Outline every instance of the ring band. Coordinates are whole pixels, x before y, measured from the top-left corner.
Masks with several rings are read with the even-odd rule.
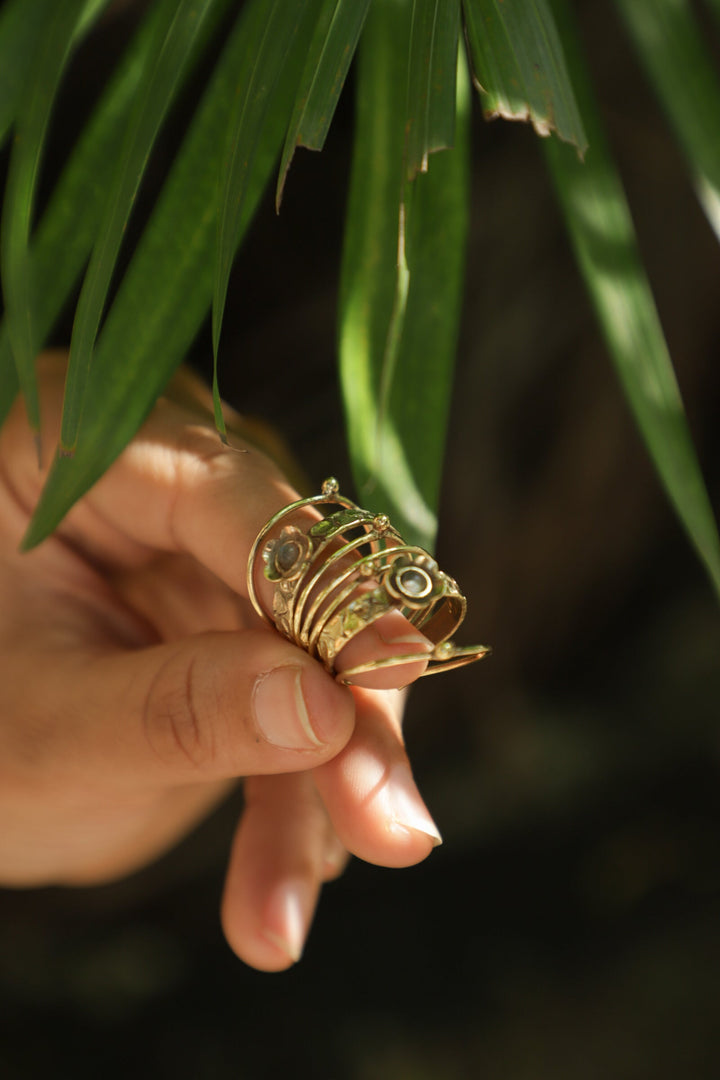
[[[385,514],[372,514],[340,494],[337,481],[331,477],[323,482],[321,494],[291,503],[271,517],[256,537],[249,555],[247,570],[248,595],[257,613],[289,640],[322,662],[327,670],[345,683],[372,670],[427,660],[426,676],[477,661],[491,651],[485,646],[456,646],[451,639],[465,618],[467,603],[455,580],[439,569],[435,560],[421,547],[407,544]],[[392,610],[398,610],[434,645],[430,654],[410,654],[374,659],[336,674],[335,664],[339,653],[355,636]],[[255,587],[256,561],[261,553],[264,576],[274,584],[272,621],[261,605]],[[288,522],[298,511],[320,509],[325,515],[304,529]]]

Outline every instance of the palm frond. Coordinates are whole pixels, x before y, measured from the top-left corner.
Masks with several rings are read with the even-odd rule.
[[[364,506],[388,511],[405,536],[432,550],[437,527],[436,511],[461,295],[468,192],[467,128],[469,100],[466,81],[461,80],[455,150],[436,156],[428,172],[408,182],[405,143],[409,112],[417,103],[409,98],[411,10],[409,5],[377,5],[372,8],[361,40],[357,78],[357,111],[352,172],[341,281],[340,360],[348,433],[356,481]]]
[[[561,0],[553,0],[563,28],[564,43],[590,144],[584,165],[565,145],[551,141],[544,148],[579,264],[630,405],[664,487],[720,595],[720,542],[710,503],[693,446],[675,375],[651,292],[637,248],[633,225],[621,182],[609,148],[589,81],[584,75],[582,57],[567,5]]]
[[[300,0],[292,9],[282,0],[271,0],[271,4],[255,5],[252,9],[246,35],[246,62],[235,92],[220,174],[218,202],[218,235],[212,317],[214,367],[213,388],[216,424],[224,438],[225,432],[217,376],[217,366],[221,327],[232,264],[237,248],[239,227],[255,174],[255,157],[263,140],[268,111],[278,107],[277,87],[281,84],[287,59],[298,37],[306,38],[302,28],[313,26],[317,16],[318,0]],[[290,107],[284,122],[289,122]]]
[[[685,0],[616,0],[616,4],[654,89],[668,117],[687,162],[698,198],[716,235],[720,240],[720,80],[692,9]]]
[[[96,0],[68,0],[47,11],[30,65],[30,76],[19,103],[15,124],[15,139],[8,172],[7,189],[3,205],[0,245],[0,264],[8,334],[19,383],[24,395],[30,426],[40,441],[40,416],[34,345],[37,335],[33,326],[35,305],[32,289],[29,247],[37,181],[50,117],[62,76],[74,46],[104,5]]]
[[[76,310],[66,384],[61,433],[61,453],[75,453],[87,383],[96,338],[111,281],[125,230],[155,139],[193,58],[194,48],[202,37],[204,22],[211,14],[218,0],[163,0],[159,8],[153,43],[136,92],[126,135],[120,152],[116,159],[113,179]]]
[[[566,67],[561,44],[548,0],[462,0],[474,76],[486,116],[530,121],[538,134],[545,136],[554,131],[561,139],[574,145],[582,156],[588,144]]]
[[[30,257],[33,309],[31,350],[33,355],[40,351],[63,307],[67,302],[89,256],[106,203],[106,198],[137,86],[147,63],[153,41],[157,9],[151,9],[93,111],[54,189],[49,203],[31,240]],[[0,327],[0,423],[5,416],[17,392],[18,387],[7,324],[5,319]]]
[[[16,117],[23,94],[23,89],[27,84],[29,70],[38,45],[38,27],[45,25],[47,16],[52,6],[52,0],[7,0],[0,10],[0,146],[4,143]]]
[[[295,150],[299,146],[318,151],[322,149],[347,75],[370,4],[370,0],[323,0],[301,78],[282,154],[276,192],[276,208],[279,210],[286,178]]]
[[[296,146],[322,148],[357,47],[357,119],[342,269],[339,344],[347,429],[357,486],[366,506],[390,510],[404,533],[431,548],[433,541],[460,304],[468,189],[466,68],[456,67],[459,26],[464,28],[474,78],[485,115],[528,120],[541,135],[558,135],[543,144],[579,263],[627,395],[667,492],[720,592],[720,545],[657,313],[637,248],[629,211],[562,0],[282,0],[248,0],[236,21],[110,309],[102,321],[125,229],[155,138],[188,73],[230,8],[231,0],[153,0],[142,26],[94,111],[33,234],[34,195],[47,126],[63,71],[79,36],[104,7],[105,0],[8,0],[0,11],[0,140],[14,124],[23,137],[12,153],[4,211],[0,258],[6,310],[0,333],[0,421],[21,386],[35,428],[39,423],[33,359],[90,259],[75,319],[62,436],[62,448],[75,456],[57,458],[25,542],[30,546],[48,534],[133,436],[211,308],[216,422],[223,430],[216,362],[233,257],[279,156],[278,205]],[[700,198],[718,235],[720,85],[688,0],[615,0],[680,143]],[[708,0],[719,16],[720,0]]]
[[[217,239],[216,201],[219,172],[229,125],[235,87],[248,77],[247,29],[254,8],[262,6],[263,0],[253,0],[243,10],[226,43],[153,212],[102,327],[88,381],[76,452],[72,458],[57,456],[23,543],[29,549],[53,531],[73,504],[93,485],[133,437],[197,334],[210,307],[214,286],[214,258]],[[276,164],[309,40],[308,32],[295,40],[276,90],[276,107],[268,110],[235,240],[239,245]]]
[[[406,161],[407,176],[411,181],[420,172],[428,172],[428,156],[439,150],[452,148],[455,135],[455,112],[457,77],[458,37],[460,26],[460,0],[414,0],[410,36],[410,52],[408,78],[408,103]]]

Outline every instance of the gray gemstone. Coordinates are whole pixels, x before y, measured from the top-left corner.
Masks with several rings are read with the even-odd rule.
[[[410,598],[419,599],[428,595],[432,589],[432,580],[425,570],[414,568],[410,568],[401,571],[397,579],[397,585],[400,591]]]
[[[280,545],[275,554],[275,565],[277,570],[282,574],[289,572],[295,565],[301,553],[300,544],[296,541],[289,540]]]

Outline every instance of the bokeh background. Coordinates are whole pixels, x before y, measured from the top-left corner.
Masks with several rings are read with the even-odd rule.
[[[533,133],[517,125],[484,124],[475,117],[473,195],[466,296],[440,518],[439,558],[471,600],[463,638],[493,643],[494,655],[477,667],[424,682],[411,696],[405,729],[420,783],[446,843],[418,868],[391,871],[353,862],[342,880],[326,888],[303,961],[288,974],[270,976],[246,969],[225,946],[217,920],[225,857],[242,800],[238,795],[164,860],[128,880],[93,890],[0,891],[0,1075],[6,1080],[64,1077],[246,1078],[309,1077],[321,1080],[716,1080],[720,1071],[720,618],[709,584],[668,508],[628,413],[574,266]],[[353,106],[347,93],[324,154],[296,156],[280,218],[264,204],[233,276],[221,380],[228,400],[280,429],[314,486],[331,472],[351,488],[335,369],[335,315]],[[681,159],[606,0],[581,0],[576,7],[714,505],[720,507],[720,251],[695,202]],[[136,16],[137,3],[121,3],[82,49],[64,91],[48,161],[48,184]],[[194,100],[191,89],[175,115],[138,209],[140,222]],[[191,362],[208,372],[209,330],[196,345]],[[68,342],[70,316],[56,330],[57,343]]]

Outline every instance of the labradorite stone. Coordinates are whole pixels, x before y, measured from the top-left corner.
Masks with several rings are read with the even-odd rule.
[[[409,597],[416,598],[420,598],[426,595],[432,589],[432,583],[428,574],[424,570],[410,568],[402,571],[398,576],[397,582],[400,590]]]
[[[275,563],[277,570],[281,573],[286,573],[291,570],[297,561],[300,554],[300,546],[297,541],[287,540],[277,550],[275,556]]]

